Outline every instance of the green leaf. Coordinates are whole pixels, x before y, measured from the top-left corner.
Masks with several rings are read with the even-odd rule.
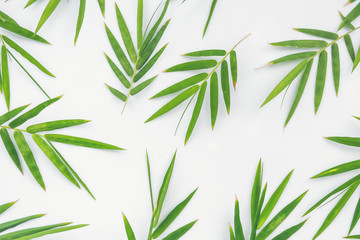
[[[0,116],[0,125],[1,125],[10,120],[16,116],[20,113],[31,104],[27,104],[29,105],[25,105],[14,109]]]
[[[151,201],[152,212],[154,212],[154,202],[152,186],[151,173],[150,161],[149,160],[148,151],[146,151],[147,168],[148,180],[150,197]]]
[[[343,196],[335,206],[330,212],[319,229],[315,235],[313,239],[315,239],[330,225],[340,212],[342,209],[346,204],[356,189],[360,183],[359,181],[354,183],[348,188],[348,189]]]
[[[228,66],[227,61],[223,61],[221,65],[221,84],[223,95],[224,100],[228,115],[229,113],[230,115],[230,94],[229,77]]]
[[[293,171],[291,171],[285,178],[274,192],[268,201],[261,213],[257,228],[258,229],[260,229],[266,221],[272,212],[279,200],[292,175]]]
[[[339,38],[338,34],[326,31],[314,29],[296,28],[294,28],[294,30],[307,34],[314,36],[315,36],[332,40],[337,40]]]
[[[34,33],[22,27],[15,23],[6,21],[7,22],[0,21],[0,27],[16,34],[32,40],[44,43],[49,44],[49,42],[45,40],[45,39]]]
[[[23,172],[18,154],[13,142],[11,139],[7,129],[5,128],[1,128],[0,131],[1,138],[9,155],[22,174]]]
[[[206,32],[212,17],[214,11],[217,3],[217,0],[213,0],[212,3],[208,17],[203,33],[203,37],[205,36]]]
[[[201,57],[218,56],[224,56],[226,55],[226,51],[225,50],[215,49],[211,49],[209,50],[204,50],[196,51],[184,54],[183,56],[196,57]]]
[[[349,36],[351,35],[346,35],[344,38],[345,44],[347,48],[349,54],[353,62],[355,61],[355,53],[351,37]]]
[[[351,30],[355,30],[355,27],[350,23],[346,25],[347,28]],[[342,20],[346,19],[345,18],[345,17],[339,10],[339,14]],[[349,0],[349,3],[351,1],[352,2],[355,0]]]
[[[303,227],[303,225],[308,221],[306,220],[302,222],[301,223],[294,226],[284,231],[272,239],[273,240],[283,240],[288,239]]]
[[[105,16],[105,0],[98,0],[98,3],[103,16]]]
[[[0,214],[4,213],[6,211],[16,203],[18,202],[16,201],[12,202],[11,202],[4,204],[0,205]]]
[[[236,88],[236,86],[238,74],[237,65],[238,65],[237,63],[237,59],[236,52],[232,50],[230,53],[230,65],[232,80],[234,88],[235,90]]]
[[[135,63],[137,58],[137,56],[132,39],[125,21],[117,4],[115,2],[116,14],[118,24],[121,34],[125,47],[127,51],[132,62]]]
[[[181,93],[166,104],[156,112],[148,119],[144,122],[149,122],[159,117],[173,109],[177,106],[196,93],[199,89],[199,85],[194,85],[183,92]]]
[[[284,125],[286,127],[295,112],[296,109],[300,101],[307,83],[310,73],[313,63],[313,59],[311,59],[306,66],[301,79],[299,83],[297,92],[290,110]]]
[[[4,12],[0,11],[0,20],[4,21],[2,22],[7,22],[12,23],[18,25],[18,23],[12,18],[6,14]]]
[[[235,240],[235,235],[233,230],[230,224],[229,225],[230,239],[231,240]]]
[[[105,56],[110,66],[114,73],[120,81],[126,88],[130,88],[130,84],[131,85],[129,81],[124,75],[121,71],[117,66],[107,54],[105,54]]]
[[[360,138],[352,137],[327,137],[325,138],[331,141],[339,143],[344,145],[351,146],[360,147]]]
[[[10,229],[20,225],[26,222],[43,217],[46,214],[38,214],[36,215],[32,215],[30,216],[17,219],[5,222],[0,224],[0,232],[3,232]],[[0,236],[0,240],[1,238],[3,236]]]
[[[334,43],[331,48],[332,62],[332,67],[334,83],[336,94],[337,96],[338,94],[340,79],[340,62],[339,49],[337,43]]]
[[[129,222],[124,213],[122,214],[123,218],[125,227],[128,240],[136,240],[136,238],[132,228]]]
[[[45,190],[45,185],[40,171],[33,154],[29,146],[24,137],[23,133],[17,130],[14,133],[14,138],[18,148],[21,154],[31,173],[35,179],[44,190]]]
[[[360,235],[353,235],[351,236],[347,236],[343,238],[347,239],[360,239]]]
[[[207,78],[208,74],[206,73],[202,73],[195,75],[177,83],[161,91],[155,95],[150,99],[152,99],[164,96],[180,91],[196,84],[199,83]]]
[[[77,21],[76,29],[76,33],[74,41],[74,45],[76,45],[77,40],[82,26],[85,14],[86,2],[86,0],[81,0],[80,3],[79,9],[79,13]]]
[[[48,144],[43,138],[36,134],[33,134],[32,137],[35,142],[47,157],[62,174],[71,182],[80,189],[80,187],[78,183],[72,174],[56,153]]]
[[[2,85],[0,86],[1,90],[4,94],[5,99],[8,111],[10,107],[10,89],[9,72],[8,61],[7,50],[4,44],[1,49],[1,63],[2,81]]]
[[[38,105],[32,109],[25,113],[21,115],[9,123],[9,127],[14,128],[18,127],[19,126],[29,120],[35,117],[42,111],[46,108],[60,99],[61,99],[62,96],[60,96],[46,101]]]
[[[193,61],[180,64],[174,66],[164,71],[167,72],[188,71],[193,70],[198,70],[212,68],[216,66],[217,65],[217,61],[215,60],[199,60],[197,61]]]
[[[316,178],[326,177],[335,175],[350,171],[360,169],[360,160],[355,160],[357,161],[354,161],[339,165],[324,171],[312,177],[313,179]]]
[[[316,81],[315,90],[314,107],[315,105],[315,114],[316,114],[320,105],[322,99],[325,83],[327,67],[327,53],[325,50],[321,52],[319,56],[319,61],[317,71]]]
[[[256,236],[257,228],[260,216],[261,210],[263,206],[267,189],[267,183],[266,183],[261,193],[258,206],[257,205],[257,209],[254,220],[252,224],[251,234],[250,236],[250,240],[255,240]]]
[[[185,146],[188,141],[192,133],[198,119],[203,103],[206,91],[207,86],[207,82],[205,82],[201,85],[198,96],[193,112],[188,128],[186,133],[185,142]]]
[[[165,233],[164,232],[173,222],[180,214],[190,201],[196,192],[197,190],[196,188],[189,196],[175,207],[167,216],[159,225],[155,231],[153,232],[152,237],[154,239],[158,238],[161,234]]]
[[[25,236],[22,236],[18,238],[15,239],[17,240],[30,240],[35,238],[39,238],[40,237],[57,233],[68,231],[72,230],[77,229],[88,226],[87,224],[78,224],[80,225],[67,226],[63,227],[59,227],[47,230],[41,231],[40,232]]]
[[[289,41],[284,41],[280,42],[270,43],[270,45],[274,46],[287,47],[306,48],[322,48],[327,46],[329,44],[325,41],[321,40],[287,40]]]
[[[167,192],[171,178],[175,162],[176,156],[176,151],[169,166],[163,180],[161,187],[159,191],[158,197],[156,203],[155,209],[153,213],[153,227],[156,227],[161,213],[162,208]]]
[[[261,106],[262,107],[269,102],[285,89],[288,85],[290,85],[295,78],[302,72],[307,65],[308,61],[306,60],[304,60],[296,66],[293,70],[288,73],[272,91],[268,96]]]
[[[108,89],[109,89],[112,94],[122,101],[125,102],[127,98],[127,96],[116,89],[106,84],[105,84]]]
[[[187,233],[193,226],[197,221],[198,220],[196,220],[178,229],[171,233],[162,240],[177,240],[179,239]]]
[[[218,91],[219,93],[218,86],[218,79],[217,74],[218,73],[214,72],[211,77],[210,82],[210,102],[211,116],[211,120],[212,128],[213,130],[216,122],[218,110]]]
[[[142,45],[143,41],[143,0],[138,0],[137,18],[137,48],[140,49]]]
[[[352,71],[356,70],[355,69],[358,65],[360,61],[360,48],[359,48],[354,60]]]
[[[107,32],[108,39],[115,54],[125,71],[128,76],[132,76],[134,71],[124,52],[120,46],[120,45],[106,24],[105,23],[106,34]]]
[[[235,236],[235,240],[245,240],[245,238],[241,222],[240,211],[239,206],[239,202],[237,196],[235,201],[234,218],[234,222]]]
[[[75,126],[83,124],[90,122],[89,120],[76,119],[72,119],[70,120],[62,120],[52,121],[36,124],[29,126],[26,129],[27,132],[32,133],[36,133],[46,131],[51,131],[64,128]]]
[[[156,79],[158,75],[155,76],[145,81],[132,89],[130,93],[131,95],[135,95],[140,92],[148,86]]]
[[[256,240],[263,240],[267,239],[268,236],[285,220],[297,206],[300,202],[307,192],[305,192],[302,194],[282,209],[259,233],[256,238]]]
[[[347,15],[341,24],[338,30],[339,30],[346,26],[353,21],[359,16],[360,16],[360,3],[355,7],[353,8],[351,12]]]
[[[31,63],[34,65],[40,70],[46,74],[52,77],[56,77],[49,71],[33,57],[27,52],[17,44],[6,36],[2,36],[4,41],[12,48],[17,52],[23,56],[25,58]]]
[[[318,53],[315,51],[306,51],[308,52],[304,52],[287,55],[283,57],[271,61],[266,65],[272,65],[281,63],[286,62],[303,59],[309,58],[314,56]]]
[[[45,134],[45,138],[49,141],[56,142],[73,145],[91,148],[99,149],[118,150],[125,150],[116,146],[88,139],[84,138],[70,136],[66,135],[58,134]]]
[[[26,8],[30,6],[39,0],[29,0],[24,8]]]
[[[37,33],[43,25],[51,15],[56,8],[60,2],[62,0],[49,0],[48,4],[45,9],[40,19],[36,28],[35,33]]]
[[[261,159],[258,164],[254,181],[252,190],[251,199],[251,222],[254,223],[255,217],[259,203],[260,195],[261,191],[262,179],[262,166]]]
[[[353,217],[350,228],[348,234],[350,234],[356,225],[358,221],[360,218],[360,197],[359,199],[355,209]]]

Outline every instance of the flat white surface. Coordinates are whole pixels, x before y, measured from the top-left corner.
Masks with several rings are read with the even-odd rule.
[[[171,66],[184,60],[179,54],[191,51],[210,48],[229,49],[247,33],[252,33],[251,37],[238,47],[239,77],[238,90],[231,95],[231,113],[229,118],[221,105],[215,130],[211,132],[209,103],[207,99],[193,135],[185,148],[183,141],[189,115],[185,118],[176,137],[174,131],[184,105],[149,124],[142,123],[170,98],[148,101],[150,97],[165,87],[184,78],[185,74],[161,74],[150,87],[130,101],[124,114],[120,114],[123,104],[112,96],[104,86],[105,81],[115,87],[120,85],[107,64],[103,52],[113,55],[104,30],[102,17],[96,1],[88,1],[83,28],[76,47],[73,43],[78,6],[77,1],[63,1],[39,33],[53,44],[48,46],[17,37],[12,37],[56,74],[57,79],[51,79],[32,68],[32,72],[52,97],[65,94],[64,98],[30,122],[36,122],[69,118],[81,118],[94,120],[87,125],[58,132],[105,141],[129,149],[122,152],[101,151],[57,144],[58,148],[95,194],[97,201],[92,200],[86,192],[77,189],[64,179],[40,152],[36,153],[47,187],[46,193],[36,184],[27,170],[21,176],[0,144],[0,202],[22,200],[3,216],[2,220],[38,213],[49,213],[43,219],[27,225],[65,221],[91,224],[83,229],[43,238],[48,239],[103,239],[112,240],[125,238],[121,212],[127,215],[139,239],[145,239],[151,214],[146,171],[145,150],[149,149],[154,187],[156,193],[174,151],[179,149],[173,177],[164,208],[164,214],[186,197],[188,193],[199,185],[199,191],[171,229],[195,219],[201,219],[183,239],[204,239],[211,240],[228,239],[228,224],[233,218],[234,194],[240,198],[242,220],[247,234],[250,227],[249,199],[256,166],[261,157],[264,164],[264,181],[269,183],[270,194],[289,171],[295,168],[294,174],[276,210],[310,187],[309,194],[279,230],[296,224],[306,209],[335,186],[350,178],[351,174],[323,180],[308,180],[311,176],[334,165],[357,159],[360,152],[356,149],[337,145],[324,140],[322,136],[360,136],[360,123],[350,115],[360,115],[359,71],[351,72],[351,63],[343,43],[340,44],[342,65],[340,95],[336,98],[329,68],[322,104],[316,118],[313,109],[314,69],[298,109],[288,127],[284,131],[283,126],[294,92],[291,88],[281,109],[282,94],[264,108],[259,107],[267,95],[293,65],[285,65],[257,70],[253,70],[286,52],[265,43],[307,37],[292,30],[293,27],[308,27],[336,31],[340,21],[337,11],[349,12],[350,8],[344,6],[346,0],[302,0],[219,1],[206,37],[201,37],[211,0],[188,0],[182,6],[178,0],[171,3],[167,18],[173,18],[161,42],[170,44],[161,59],[148,75],[154,75]],[[13,62],[11,68],[12,107],[44,101],[44,96]],[[34,30],[47,1],[42,1],[23,11],[26,1],[0,1],[0,9],[16,19],[23,26]],[[347,233],[357,199],[353,198],[334,222],[319,239],[338,239]],[[330,204],[313,213],[304,228],[292,239],[311,239],[334,204]],[[117,0],[132,33],[136,36],[136,1]],[[118,37],[113,1],[107,1],[106,21]],[[148,19],[159,1],[145,1],[145,18]],[[358,35],[354,34],[354,45],[358,46]],[[1,97],[1,112],[6,111]],[[358,226],[353,233],[360,233]]]

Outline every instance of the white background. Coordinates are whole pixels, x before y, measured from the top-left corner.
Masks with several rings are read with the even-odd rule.
[[[162,73],[150,87],[135,97],[131,98],[124,114],[120,114],[123,104],[109,93],[104,82],[120,89],[120,85],[107,64],[103,52],[113,55],[104,30],[102,17],[96,1],[88,1],[83,28],[76,47],[73,46],[78,5],[77,1],[63,1],[40,32],[52,45],[38,44],[5,32],[35,56],[56,75],[56,79],[51,79],[30,66],[32,72],[52,97],[65,94],[63,98],[29,123],[70,118],[92,119],[92,123],[59,132],[103,141],[124,147],[128,151],[116,152],[88,149],[56,144],[63,154],[96,195],[96,202],[83,190],[79,190],[66,181],[42,154],[36,150],[36,155],[47,186],[46,193],[38,186],[28,171],[21,177],[1,144],[0,151],[0,203],[21,199],[18,204],[2,216],[2,221],[35,213],[49,213],[43,219],[27,225],[68,221],[90,224],[90,227],[42,239],[125,239],[121,211],[127,215],[139,239],[145,240],[151,213],[147,182],[145,152],[148,148],[152,165],[153,184],[156,193],[175,149],[179,149],[173,177],[164,208],[165,214],[199,185],[198,192],[171,229],[196,219],[201,219],[183,239],[205,239],[209,240],[228,239],[228,224],[233,218],[234,195],[238,194],[241,204],[243,224],[248,234],[250,226],[249,200],[256,166],[261,157],[264,164],[264,181],[269,183],[268,193],[272,193],[288,172],[295,168],[294,174],[276,210],[306,190],[311,189],[305,199],[279,230],[283,230],[299,222],[301,216],[311,205],[335,186],[350,178],[351,174],[320,180],[308,180],[311,176],[334,165],[357,159],[359,155],[358,149],[337,145],[325,140],[323,136],[360,136],[360,123],[350,116],[360,114],[360,71],[351,72],[351,63],[343,43],[340,43],[342,66],[340,93],[336,99],[330,67],[322,104],[316,118],[313,109],[314,68],[302,100],[293,119],[284,131],[283,126],[294,92],[291,88],[281,109],[282,94],[264,108],[259,107],[270,91],[291,68],[292,64],[255,70],[270,60],[287,52],[266,44],[270,42],[307,37],[292,30],[293,27],[308,27],[336,31],[340,21],[337,10],[347,13],[351,8],[344,6],[346,0],[302,0],[219,1],[206,37],[202,40],[202,33],[211,0],[189,0],[182,6],[179,1],[172,1],[167,17],[172,19],[161,44],[170,43],[157,65],[149,72],[149,77],[183,60],[181,53],[208,48],[231,49],[233,45],[248,33],[252,33],[251,37],[238,47],[239,77],[238,90],[231,95],[232,104],[230,118],[221,105],[215,130],[211,132],[209,103],[207,99],[192,137],[185,148],[183,142],[189,115],[185,118],[176,137],[174,131],[184,105],[149,124],[142,123],[170,98],[148,101],[150,97],[165,87],[184,78],[188,75]],[[28,103],[38,104],[46,99],[15,63],[11,63],[12,108]],[[23,26],[34,30],[47,1],[42,1],[23,11],[26,1],[0,1],[0,9],[14,18]],[[354,197],[330,227],[319,239],[338,239],[347,233],[357,199]],[[309,221],[293,239],[311,239],[334,204],[330,204],[313,213]],[[118,1],[132,34],[136,36],[136,1]],[[113,1],[107,1],[106,21],[118,37]],[[158,1],[145,1],[145,19],[149,19]],[[354,34],[354,43],[357,48],[359,38]],[[5,112],[5,104],[2,100],[1,112]],[[360,233],[358,226],[353,233]]]

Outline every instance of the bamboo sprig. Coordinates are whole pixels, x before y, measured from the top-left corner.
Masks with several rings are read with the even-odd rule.
[[[55,130],[81,125],[89,122],[88,120],[78,119],[59,120],[40,123],[31,125],[25,128],[18,127],[35,117],[48,107],[59,100],[62,96],[45,101],[19,116],[18,115],[26,109],[29,105],[19,107],[0,116],[0,137],[10,157],[18,169],[23,173],[23,167],[20,158],[21,155],[31,173],[39,185],[45,190],[45,184],[30,146],[35,145],[26,140],[25,135],[29,135],[33,141],[40,149],[44,154],[66,178],[76,186],[80,188],[81,185],[94,199],[93,194],[75,171],[71,167],[53,144],[54,142],[78,146],[98,149],[119,150],[124,149],[112,145],[88,139],[66,135],[49,133],[39,134],[43,132],[51,132]],[[14,140],[13,142],[10,132],[13,136]],[[6,125],[4,124],[10,122]]]
[[[251,35],[249,34],[242,39],[229,51],[216,49],[208,50],[203,50],[184,54],[185,57],[205,58],[211,57],[212,59],[206,59],[187,62],[174,66],[164,71],[165,72],[179,72],[177,71],[189,72],[207,69],[212,69],[209,73],[204,72],[193,76],[177,83],[161,91],[152,97],[152,99],[169,95],[175,93],[180,92],[178,95],[162,107],[145,121],[149,122],[167,113],[188,99],[190,99],[179,120],[178,126],[193,99],[198,96],[188,128],[185,139],[185,145],[191,136],[194,129],[200,113],[207,88],[208,80],[210,80],[210,103],[212,128],[214,129],[218,111],[218,96],[219,90],[217,72],[221,67],[221,89],[222,89],[225,106],[228,114],[230,113],[230,86],[229,67],[227,61],[228,57],[230,61],[230,70],[232,82],[235,90],[236,89],[237,79],[237,59],[235,49],[238,45]],[[219,57],[222,57],[218,62],[212,58]]]
[[[176,155],[176,151],[169,166],[163,179],[163,181],[159,191],[155,206],[154,207],[152,185],[150,163],[147,151],[146,153],[147,169],[150,193],[150,200],[152,208],[152,214],[150,222],[147,240],[157,239],[161,237],[161,239],[166,240],[176,240],[181,238],[193,227],[197,220],[189,223],[181,227],[164,237],[162,237],[165,231],[169,229],[170,225],[174,222],[184,209],[196,193],[197,189],[190,193],[187,198],[174,207],[173,209],[163,220],[159,221],[162,213],[162,209],[165,202],[166,196],[170,183],[175,163]],[[127,218],[123,212],[123,217],[127,238],[129,240],[135,240],[135,234]]]

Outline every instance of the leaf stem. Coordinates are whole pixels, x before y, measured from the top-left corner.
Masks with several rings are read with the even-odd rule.
[[[16,131],[20,131],[28,134],[33,134],[25,130],[16,128],[12,128],[8,126],[4,126],[0,125],[0,128],[4,128]],[[36,134],[42,137],[46,137],[44,135]]]
[[[129,89],[124,106],[122,110],[121,114],[123,114],[126,106],[130,97],[131,93],[132,88],[133,90],[134,80],[137,70],[137,67],[136,66],[139,60],[140,56],[140,51],[137,55],[137,57],[134,68],[133,75],[131,81],[131,83]]]

